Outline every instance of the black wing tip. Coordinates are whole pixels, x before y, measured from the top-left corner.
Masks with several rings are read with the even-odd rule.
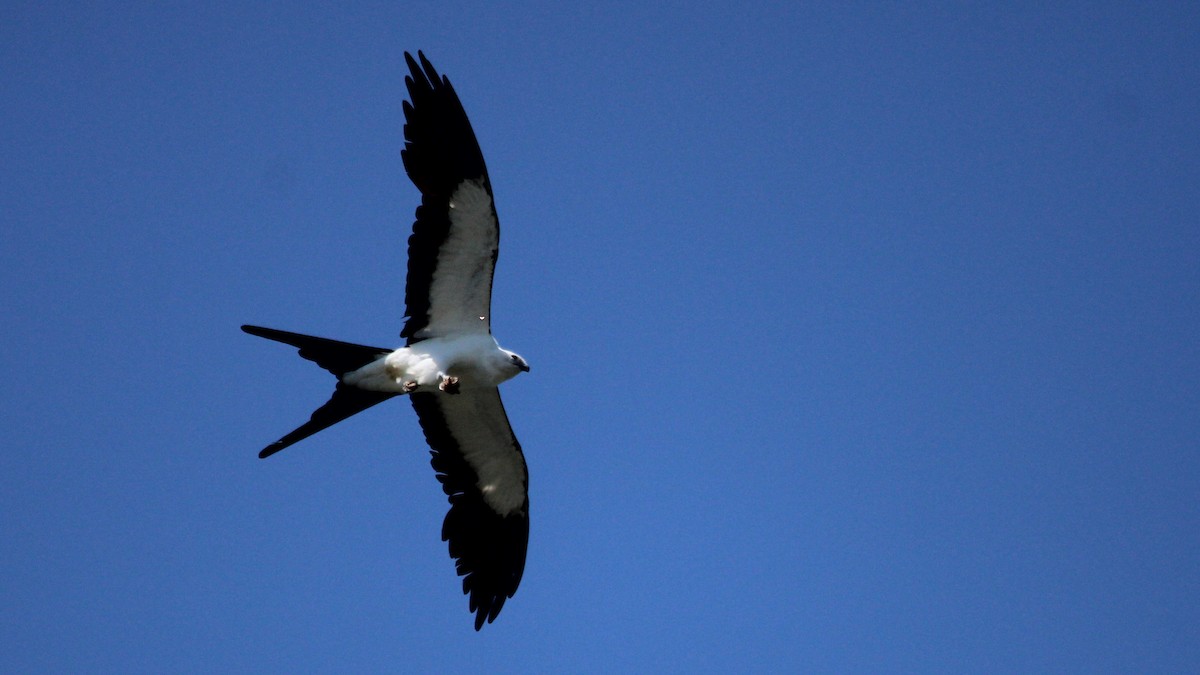
[[[463,543],[458,533],[443,530],[443,541],[450,542],[450,554],[455,563],[458,574],[462,576],[462,591],[468,598],[469,611],[475,614],[476,631],[480,629],[485,622],[490,624],[497,618],[509,598],[513,597],[519,588],[523,574],[528,538],[528,517],[507,517],[499,523],[501,529],[509,530],[507,539],[514,535],[520,542],[504,556],[507,560],[492,558],[486,554],[481,558],[480,551],[459,547]],[[492,555],[503,544],[492,542],[485,547]],[[447,513],[447,521],[451,520],[453,514]]]
[[[481,607],[475,610],[476,615],[474,623],[475,630],[479,632],[485,623],[489,624],[493,623],[499,612],[499,609],[503,604],[502,600],[493,612]]]
[[[412,52],[404,52],[404,61],[408,66],[408,70],[413,71],[414,76],[424,77],[432,81],[439,79],[437,68],[434,68],[430,61],[426,58],[424,49],[417,49],[416,56],[414,60]]]
[[[410,86],[420,81],[432,88],[441,83],[445,83],[445,78],[437,72],[435,68],[421,50],[417,50],[417,56],[415,60],[409,51],[404,51],[404,58],[411,74],[406,77],[406,84]]]
[[[497,618],[508,596],[500,595],[486,595],[480,598],[478,593],[473,593],[465,587],[463,592],[470,595],[469,608],[475,615],[474,625],[476,631],[480,631],[484,623],[491,624]]]

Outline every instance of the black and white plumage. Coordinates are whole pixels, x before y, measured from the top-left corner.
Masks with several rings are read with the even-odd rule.
[[[530,368],[521,356],[499,347],[490,332],[491,281],[498,254],[499,229],[490,182],[480,148],[459,98],[451,85],[419,51],[418,60],[404,54],[410,73],[405,80],[410,100],[403,103],[405,146],[401,153],[406,172],[422,194],[408,248],[409,260],[405,296],[407,321],[400,335],[408,340],[400,349],[370,347],[254,326],[242,326],[244,332],[298,347],[300,355],[334,374],[338,380],[333,396],[313,413],[310,420],[259,452],[265,458],[367,408],[398,395],[408,395],[432,452],[432,464],[451,505],[441,529],[475,616],[475,630],[494,619],[521,582],[528,541],[528,475],[523,455],[501,402],[497,385]]]

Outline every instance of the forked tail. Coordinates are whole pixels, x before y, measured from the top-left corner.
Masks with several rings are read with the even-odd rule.
[[[398,394],[397,393],[368,391],[343,384],[340,379],[345,373],[353,371],[376,360],[393,350],[361,345],[256,326],[242,325],[242,330],[249,334],[284,343],[298,348],[300,356],[315,363],[339,378],[335,391],[327,402],[312,413],[310,420],[263,449],[259,454],[260,459],[267,457],[336,423]]]

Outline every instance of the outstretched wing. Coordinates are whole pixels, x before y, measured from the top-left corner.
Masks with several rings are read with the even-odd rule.
[[[422,194],[408,248],[408,270],[405,296],[407,321],[401,333],[411,344],[426,338],[472,332],[490,333],[490,307],[493,270],[498,254],[499,228],[491,188],[482,153],[461,102],[447,78],[440,76],[422,53],[418,52],[420,64],[408,53],[404,54],[411,73],[405,80],[411,101],[403,102],[405,146],[401,154],[407,174]]]
[[[526,556],[529,529],[528,506],[528,474],[520,446],[512,431],[497,389],[464,390],[460,394],[413,393],[410,398],[432,452],[432,464],[451,505],[443,524],[442,539],[449,542],[449,554],[455,559],[458,574],[463,577],[463,590],[469,597],[469,609],[476,614],[475,629],[495,619],[507,599],[515,593],[522,577]]]

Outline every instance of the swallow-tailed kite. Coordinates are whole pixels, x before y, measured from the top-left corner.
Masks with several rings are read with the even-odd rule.
[[[400,336],[408,340],[398,350],[365,346],[254,326],[241,326],[245,332],[299,348],[299,354],[338,377],[333,396],[313,413],[310,420],[260,451],[263,459],[367,408],[398,395],[408,395],[431,450],[433,466],[451,505],[441,529],[475,616],[475,630],[494,619],[519,585],[525,564],[529,526],[526,464],[502,404],[497,385],[530,368],[521,356],[500,347],[490,332],[491,285],[498,249],[499,231],[492,190],[479,145],[459,98],[447,78],[439,74],[420,51],[419,62],[404,54],[410,73],[405,80],[410,100],[403,103],[405,145],[401,153],[405,171],[423,196],[408,243],[406,322]]]

